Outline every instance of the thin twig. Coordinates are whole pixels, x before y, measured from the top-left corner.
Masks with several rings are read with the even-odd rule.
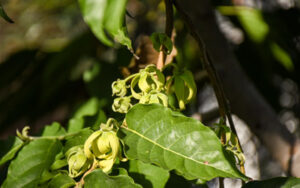
[[[220,177],[219,180],[219,188],[224,188],[224,178]]]
[[[166,12],[166,18],[165,33],[170,39],[172,35],[173,25],[173,5],[171,0],[164,0],[165,4]]]
[[[218,76],[213,64],[212,63],[210,59],[205,45],[202,39],[197,32],[197,30],[192,22],[190,18],[186,13],[179,5],[176,0],[173,0],[173,3],[177,10],[181,15],[183,19],[189,28],[190,30],[191,35],[194,37],[197,42],[201,52],[202,52],[201,57],[201,62],[203,63],[203,67],[207,70],[208,74],[209,77],[215,92],[219,107],[219,111],[220,115],[224,120],[226,123],[226,118],[227,118],[231,129],[233,133],[237,135],[237,133],[231,116],[231,112],[228,100],[227,99],[221,83]],[[242,173],[245,173],[244,165],[240,165],[240,169]],[[243,152],[241,147],[239,137],[238,140],[238,149]]]
[[[165,34],[170,38],[172,37],[173,25],[173,7],[172,0],[164,0],[165,4],[166,12],[166,21],[165,30]],[[158,61],[157,66],[158,69],[163,69],[161,68],[165,65],[166,57],[167,59],[167,54],[165,52],[168,50],[164,47],[162,47],[162,51],[160,52]]]
[[[95,159],[94,161],[91,168],[84,173],[79,182],[76,183],[76,187],[79,187],[84,185],[84,180],[85,176],[92,172],[95,168],[96,170],[97,165],[98,165]]]

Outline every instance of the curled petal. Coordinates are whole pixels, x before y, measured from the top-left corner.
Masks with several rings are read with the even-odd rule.
[[[94,157],[93,153],[91,152],[93,143],[95,139],[97,139],[102,133],[102,131],[97,131],[95,132],[89,136],[89,138],[85,141],[84,148],[84,152],[86,156],[90,159],[93,159]]]
[[[68,165],[69,167],[69,176],[72,177],[77,177],[82,174],[91,167],[92,161],[93,160],[89,160],[86,155],[85,155],[83,150],[83,146],[75,146],[71,148],[66,152]]]
[[[127,92],[126,84],[127,83],[123,80],[118,79],[118,80],[113,82],[112,85],[112,95],[121,96],[125,96]]]
[[[112,107],[113,111],[121,113],[127,113],[128,111],[132,106],[130,97],[122,97],[114,99],[114,101]]]

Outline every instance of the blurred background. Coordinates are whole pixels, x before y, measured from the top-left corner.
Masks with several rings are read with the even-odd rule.
[[[0,138],[5,139],[15,134],[15,130],[30,124],[32,134],[37,134],[44,126],[56,121],[65,126],[72,123],[73,118],[83,118],[86,126],[97,126],[109,116],[119,116],[111,111],[112,100],[111,93],[111,83],[118,78],[123,77],[125,68],[132,62],[132,54],[125,48],[117,45],[113,48],[109,48],[101,44],[92,33],[84,22],[77,1],[71,0],[53,0],[49,1],[31,0],[2,0],[1,4],[14,23],[9,23],[0,18]],[[230,49],[238,59],[239,64],[267,103],[271,105],[280,122],[292,135],[299,138],[300,104],[300,2],[296,0],[222,0],[212,2],[214,15],[221,33],[227,40]],[[175,10],[175,17],[174,24],[176,32],[175,42],[177,51],[176,61],[184,64],[193,71],[198,87],[198,96],[185,113],[199,119],[209,126],[218,118],[217,103],[213,90],[199,60],[199,51],[196,41],[188,34],[188,30]],[[147,41],[144,37],[154,32],[163,32],[165,25],[165,10],[163,2],[158,0],[128,0],[126,24],[135,49],[139,48]],[[234,114],[234,120],[246,154],[246,168],[247,174],[255,179],[262,179],[289,174],[272,157],[268,150],[261,142],[261,138],[257,137],[239,116]]]

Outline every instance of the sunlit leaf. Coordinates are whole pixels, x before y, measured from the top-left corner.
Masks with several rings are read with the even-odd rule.
[[[79,0],[80,7],[85,21],[100,41],[109,46],[113,45],[111,38],[128,47],[128,49],[132,49],[132,45],[130,40],[127,34],[126,28],[124,28],[124,21],[126,9],[127,0]]]
[[[33,187],[37,187],[37,186],[44,171],[49,169],[54,160],[56,155],[62,148],[61,144],[58,140],[46,139],[39,139],[31,142],[22,149],[18,154],[15,160],[11,162],[9,167],[7,177],[1,188],[23,187],[22,188],[26,187],[30,188]]]
[[[13,159],[15,155],[21,148],[24,144],[24,142],[20,139],[17,137],[11,137],[6,141],[2,143],[1,144],[1,152],[1,153],[5,154],[0,158],[0,166],[12,159]],[[2,148],[2,147],[6,147],[4,148]],[[7,148],[8,147],[10,148]]]
[[[66,134],[66,130],[57,122],[53,122],[52,124],[45,127],[42,133],[42,136],[61,136]]]
[[[238,171],[233,160],[233,156],[226,152],[218,138],[212,130],[194,119],[186,117],[179,113],[157,104],[153,105],[144,105],[138,104],[127,113],[126,118],[127,127],[123,126],[121,130],[125,135],[123,139],[127,148],[126,152],[128,159],[138,159],[148,163],[152,163],[162,167],[168,170],[175,170],[181,175],[190,180],[195,179],[209,180],[216,177],[226,177],[246,179],[248,178]]]
[[[78,118],[83,117],[88,115],[90,116],[96,114],[96,113],[98,110],[99,105],[98,104],[98,99],[96,98],[92,98],[90,99],[86,102],[81,105],[76,111],[77,112],[75,112],[73,117]]]
[[[100,41],[109,46],[113,45],[112,41],[106,36],[104,28],[104,23],[105,9],[107,4],[107,0],[79,0],[79,3],[83,17],[86,23],[88,24],[92,31]]]

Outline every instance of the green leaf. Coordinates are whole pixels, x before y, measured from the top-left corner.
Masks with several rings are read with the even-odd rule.
[[[140,184],[145,188],[164,188],[170,176],[168,171],[159,167],[137,160],[130,160],[129,163],[129,173],[132,178],[134,178],[135,181]]]
[[[186,117],[178,112],[174,112],[169,109],[157,104],[147,105],[138,104],[133,107],[126,115],[127,128],[123,126],[121,130],[125,135],[123,139],[127,149],[126,154],[129,159],[138,159],[148,163],[152,163],[162,167],[168,170],[175,170],[181,175],[190,180],[195,179],[210,180],[216,177],[221,177],[240,178],[244,180],[248,180],[248,178],[238,171],[233,160],[233,155],[228,153],[223,147],[218,138],[212,130],[194,119]]]
[[[24,144],[24,142],[20,139],[17,137],[10,137],[6,142],[2,143],[1,142],[1,147],[5,147],[3,148],[1,148],[1,153],[6,153],[3,155],[1,155],[0,162],[0,166],[12,159],[13,159],[16,154],[21,148]],[[8,149],[7,147],[8,145]]]
[[[53,122],[52,124],[45,127],[42,133],[42,136],[62,136],[66,134],[66,130],[57,122]]]
[[[143,188],[139,185],[134,183],[133,179],[127,175],[124,174],[115,176],[109,176],[101,170],[100,169],[96,169],[98,170],[95,170],[89,174],[84,178],[85,184],[85,188],[97,188],[101,187],[114,188]]]
[[[66,141],[64,149],[64,152],[68,151],[71,147],[79,145],[84,145],[84,143],[86,140],[93,132],[91,129],[87,128],[86,129],[82,129],[79,133],[74,136],[68,136],[66,137]]]
[[[104,28],[104,23],[105,9],[107,4],[107,0],[79,0],[79,3],[83,17],[85,21],[89,26],[98,39],[106,45],[111,46],[113,45],[112,41],[106,36]]]
[[[161,46],[163,46],[167,49],[166,53],[169,54],[171,53],[173,48],[173,44],[171,40],[166,34],[162,33],[153,33],[150,38],[153,44],[154,49],[159,52],[161,50]]]
[[[116,40],[120,43],[126,46],[127,46],[128,49],[132,49],[131,41],[128,36],[127,34],[126,27],[123,27],[124,20],[125,16],[127,0],[108,0],[107,3],[108,3],[105,12],[105,21],[104,19],[105,28],[113,37]]]
[[[50,188],[66,188],[73,187],[76,183],[73,179],[66,174],[60,174],[56,175],[49,183],[48,186]]]
[[[8,16],[4,10],[1,4],[0,5],[0,16],[5,20],[10,23],[14,23],[14,21],[10,18]]]
[[[100,103],[98,99],[96,98],[91,98],[91,99],[84,103],[78,108],[74,114],[72,120],[71,118],[68,124],[68,132],[71,133],[77,132],[84,128],[85,127],[90,127],[93,129],[99,129],[100,124],[104,122],[106,122],[106,117],[104,111],[100,109]]]
[[[128,49],[132,49],[131,41],[127,35],[126,28],[125,30],[123,26],[125,15],[127,0],[79,0],[79,4],[85,21],[89,26],[98,39],[106,45],[111,46],[113,45],[113,43],[106,34],[106,32],[114,39],[121,43],[121,44],[126,45]]]
[[[82,128],[83,130],[84,124],[84,119],[82,118],[73,118],[69,120],[68,125],[68,133],[74,133],[80,131]]]
[[[76,111],[73,116],[74,118],[78,118],[86,116],[91,116],[96,114],[98,110],[99,106],[99,102],[97,98],[92,98],[90,99],[86,102],[81,105]]]
[[[56,155],[62,148],[61,144],[58,140],[46,139],[39,139],[31,142],[22,149],[17,156],[15,160],[12,161],[8,169],[7,177],[2,187],[3,188],[20,187],[24,188],[25,187],[31,188],[32,187],[37,187],[40,179],[44,171],[49,169],[54,160]]]
[[[276,60],[278,60],[282,65],[283,66],[289,71],[295,70],[294,69],[294,65],[292,60],[289,54],[282,48],[277,44],[274,42],[273,41],[270,45],[270,49],[272,53]]]
[[[264,41],[270,29],[268,24],[265,21],[263,17],[262,11],[257,9],[254,9],[246,7],[225,6],[219,6],[218,9],[222,14],[227,15],[236,15],[244,29],[252,41],[257,42],[255,43],[260,43]]]
[[[269,180],[257,181],[251,181],[244,185],[243,188],[299,188],[300,186],[300,178],[290,177],[276,177],[278,178],[267,179]]]

